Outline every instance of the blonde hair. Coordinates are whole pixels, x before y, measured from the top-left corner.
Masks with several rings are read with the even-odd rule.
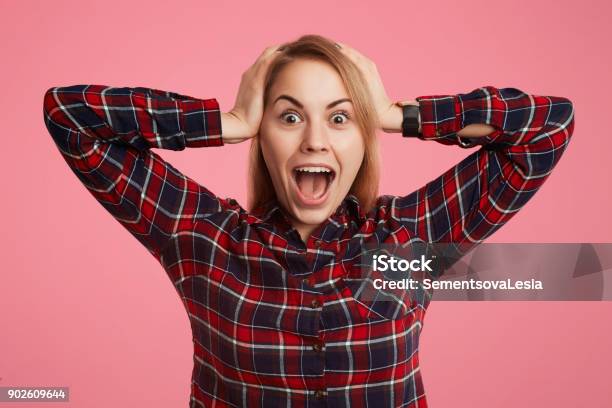
[[[340,51],[333,41],[318,35],[304,35],[297,40],[281,45],[279,54],[271,63],[264,84],[264,110],[268,103],[270,88],[281,71],[288,63],[300,59],[313,59],[329,63],[338,73],[344,85],[353,104],[356,121],[364,140],[364,157],[358,172],[348,194],[354,194],[366,213],[374,204],[378,195],[379,175],[378,143],[376,136],[377,118],[370,94],[362,74],[354,63]],[[248,190],[248,207],[250,211],[261,206],[274,199],[276,194],[266,165],[262,154],[259,134],[251,142],[249,161]]]

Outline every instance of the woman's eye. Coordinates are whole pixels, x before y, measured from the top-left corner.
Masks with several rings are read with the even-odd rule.
[[[291,112],[283,112],[280,116],[281,120],[286,123],[291,124],[299,123],[301,119],[297,113]],[[343,112],[337,112],[332,115],[331,118],[333,124],[337,124],[339,125],[344,124],[350,119],[350,115],[346,112],[342,111]]]
[[[292,112],[285,112],[281,114],[281,120],[285,121],[287,123],[294,124],[292,123],[297,123],[299,120],[299,116],[296,114]],[[289,120],[287,120],[287,118],[292,118]]]
[[[332,122],[335,124],[343,124],[350,119],[350,116],[345,112],[337,112],[332,115]],[[345,120],[343,121],[342,121],[342,117]],[[338,118],[341,118],[340,120],[336,119]]]

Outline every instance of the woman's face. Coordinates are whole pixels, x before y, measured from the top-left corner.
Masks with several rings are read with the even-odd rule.
[[[364,141],[354,115],[353,107],[340,76],[330,64],[321,61],[306,59],[300,59],[290,63],[283,68],[270,88],[269,98],[262,120],[259,133],[262,152],[279,201],[296,226],[314,226],[323,222],[334,212],[346,196],[361,165],[364,155]]]

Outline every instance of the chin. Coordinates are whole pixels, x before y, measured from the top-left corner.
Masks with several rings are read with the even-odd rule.
[[[318,209],[299,209],[294,212],[293,216],[295,220],[302,224],[313,225],[317,225],[322,223],[326,221],[329,216],[333,213],[333,209],[325,208]]]

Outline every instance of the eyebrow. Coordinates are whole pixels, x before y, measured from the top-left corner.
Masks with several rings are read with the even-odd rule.
[[[276,99],[273,104],[282,99],[284,99],[290,102],[298,107],[298,108],[303,109],[304,107],[298,100],[288,95],[282,94],[284,95],[281,95],[277,98]],[[345,98],[334,101],[327,105],[326,109],[330,109],[339,104],[345,102],[353,102],[348,98]]]

